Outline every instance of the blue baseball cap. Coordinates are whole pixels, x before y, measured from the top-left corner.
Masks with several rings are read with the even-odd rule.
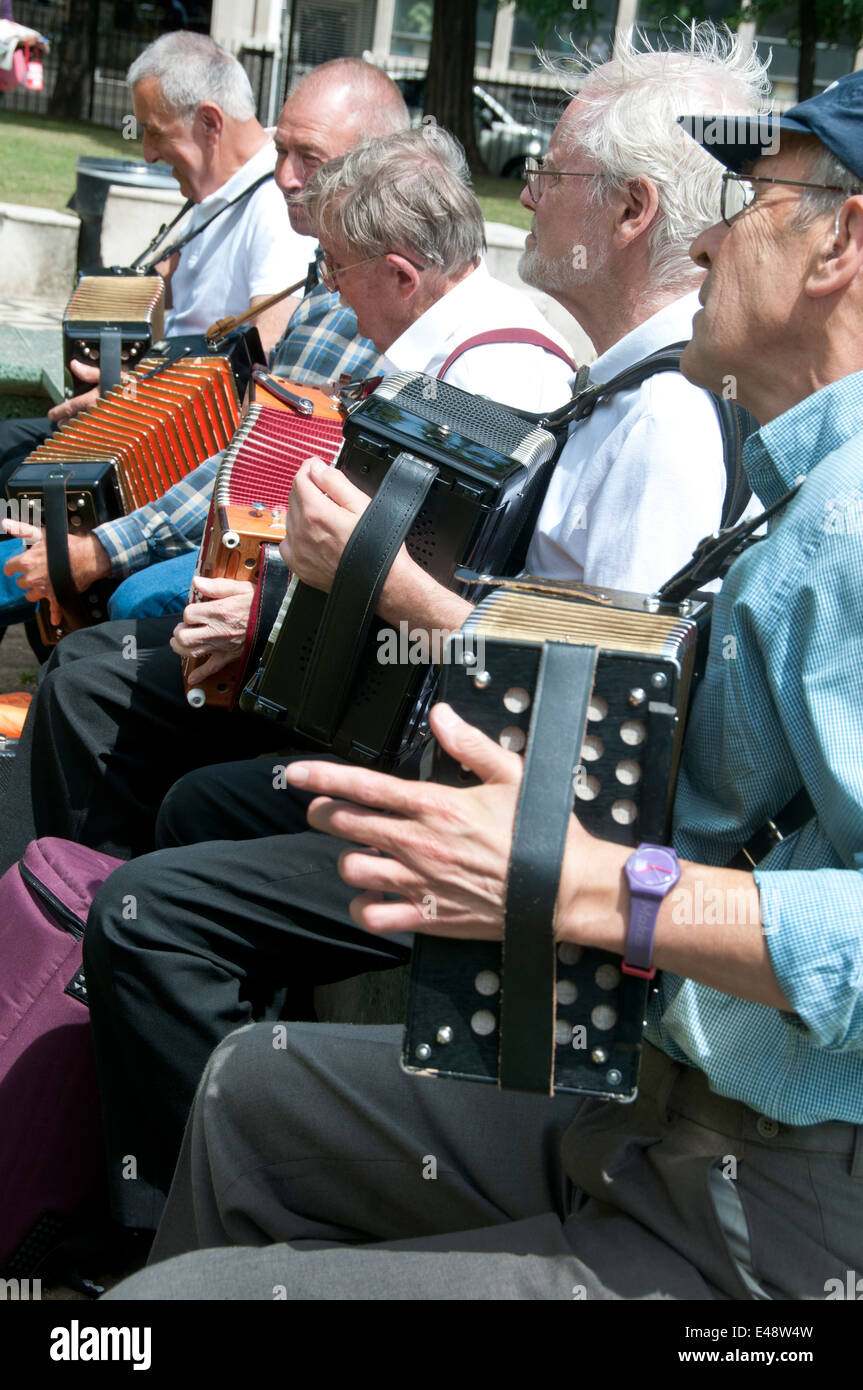
[[[729,169],[739,173],[760,158],[778,152],[782,130],[814,136],[833,153],[836,158],[863,181],[863,69],[848,74],[830,84],[824,91],[780,115],[678,117],[678,123],[715,158]]]

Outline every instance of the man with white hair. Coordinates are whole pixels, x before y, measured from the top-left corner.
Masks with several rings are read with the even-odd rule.
[[[600,354],[590,368],[592,381],[604,382],[655,352],[690,339],[702,272],[689,260],[688,246],[714,212],[719,167],[674,124],[683,109],[739,114],[759,109],[768,89],[765,67],[752,50],[705,24],[694,31],[685,51],[638,52],[630,42],[617,42],[613,60],[587,73],[554,132],[545,161],[528,160],[522,202],[534,215],[518,270],[525,282],[546,291],[576,318]],[[676,372],[662,372],[598,404],[590,418],[575,425],[549,487],[526,562],[530,572],[649,592],[687,560],[698,540],[715,529],[726,490],[716,413],[708,395]],[[722,393],[735,399],[734,382],[727,382]]]
[[[736,559],[716,599],[709,656],[687,729],[674,808],[674,847],[641,844],[638,850],[596,838],[572,815],[545,919],[562,954],[595,947],[616,954],[622,969],[652,980],[638,1092],[627,1106],[406,1076],[398,1067],[398,1031],[261,1024],[228,1037],[203,1076],[155,1257],[195,1251],[113,1290],[113,1298],[304,1299],[648,1299],[654,1346],[658,1300],[757,1301],[746,1335],[792,1335],[774,1302],[859,1299],[863,1222],[863,876],[863,705],[859,696],[863,648],[861,485],[863,455],[863,72],[853,72],[771,122],[776,140],[753,139],[732,120],[708,148],[726,166],[712,224],[692,242],[691,257],[707,274],[683,368],[691,380],[718,388],[730,372],[762,425],[745,446],[746,473],[772,518],[767,536]],[[355,892],[354,919],[375,934],[407,930],[491,941],[502,938],[513,827],[525,812],[521,760],[440,705],[431,718],[447,753],[476,773],[480,786],[406,788],[399,780],[322,761],[293,766],[289,779],[315,800],[311,823],[354,842],[338,867]],[[717,1314],[697,1320],[716,1334]]]
[[[305,827],[305,800],[274,778],[271,758],[194,772],[175,784],[161,808],[156,835],[161,852],[124,866],[96,899],[86,933],[92,1014],[111,1154],[136,1152],[142,1181],[114,1184],[119,1208],[144,1214],[147,1182],[166,1188],[184,1104],[206,1046],[229,1022],[248,1022],[256,1013],[277,1019],[286,999],[275,995],[277,981],[292,993],[289,1008],[302,1007],[302,987],[405,958],[403,947],[358,932],[347,911],[348,890],[339,891],[336,869],[339,847]],[[393,206],[388,181],[407,172],[377,168],[374,150],[361,152],[308,183],[308,207],[341,291],[355,306],[361,327],[380,335],[396,365],[418,366],[408,355],[425,317],[405,323],[410,303],[431,271],[399,213],[375,232],[376,209]],[[315,588],[328,589],[335,564],[365,502],[339,472],[310,465],[296,483],[284,553],[292,569]],[[388,623],[453,629],[470,613],[470,602],[436,584],[402,550],[383,588],[378,610]],[[657,466],[676,449],[676,431],[687,428],[686,450],[691,469],[713,468],[714,495],[707,530],[718,521],[724,482],[721,445],[711,398],[680,380],[680,399],[696,401],[681,423],[675,395],[662,432],[657,421],[652,444]],[[704,88],[701,97],[688,90],[680,100],[709,108],[722,81],[724,58],[717,52],[711,58],[683,56]],[[650,202],[657,213],[657,195],[644,176],[615,206],[610,234],[627,244],[630,201]],[[630,486],[639,503],[652,457],[630,451]],[[63,693],[58,675],[55,714],[45,711],[46,727],[58,720],[68,728],[74,675]],[[131,807],[121,804],[117,789],[110,832],[141,810],[143,777],[135,777],[136,797]],[[94,795],[77,816],[76,825],[94,827],[105,788],[93,784]],[[651,55],[643,55],[642,81],[663,101]],[[728,88],[740,93],[739,49],[730,45]],[[578,424],[570,442],[589,468],[596,435],[583,445]],[[650,312],[646,294],[637,302],[628,294],[625,306],[636,324]],[[634,539],[625,531],[607,540],[624,556]],[[568,571],[567,556],[539,572],[553,576]],[[485,344],[462,356],[464,371],[475,356],[479,372]],[[135,921],[125,920],[122,904],[132,896],[138,905]],[[641,218],[631,243],[646,237],[650,219]],[[685,149],[687,139],[672,121],[672,142]],[[360,192],[353,174],[369,160]],[[434,316],[451,298],[445,293],[429,310]],[[470,272],[449,293],[469,290]],[[703,533],[694,523],[688,552]],[[616,304],[608,306],[609,319],[622,321]],[[693,524],[683,514],[676,535]],[[383,234],[397,226],[402,234],[393,240]],[[617,448],[627,436],[617,425]],[[42,753],[44,776],[53,775]],[[717,198],[721,174],[712,179]],[[592,79],[602,86],[604,68]],[[410,137],[421,149],[422,133]]]

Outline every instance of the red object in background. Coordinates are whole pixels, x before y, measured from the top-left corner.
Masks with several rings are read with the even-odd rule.
[[[26,72],[25,86],[27,90],[36,91],[43,91],[43,64],[37,50],[36,57],[31,57],[30,45],[27,45],[25,50]]]

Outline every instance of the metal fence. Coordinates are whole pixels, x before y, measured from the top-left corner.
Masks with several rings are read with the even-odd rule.
[[[133,61],[153,39],[168,31],[169,26],[159,20],[155,6],[116,4],[111,0],[102,0],[95,12],[90,73],[80,90],[79,120],[120,130],[124,118],[133,108],[124,76]],[[2,96],[1,110],[47,115],[51,95],[73,24],[82,22],[68,0],[47,0],[46,4],[14,0],[15,21],[41,32],[51,43],[50,53],[43,56],[44,84],[42,92],[31,92],[22,86]],[[246,50],[238,55],[249,77],[260,120],[268,124],[277,117],[283,99],[284,63],[267,50]],[[129,28],[119,28],[115,22],[117,15],[122,15]]]

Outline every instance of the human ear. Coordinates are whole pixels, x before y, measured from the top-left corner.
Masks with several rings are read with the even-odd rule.
[[[813,244],[812,257],[804,288],[807,294],[814,298],[826,296],[846,288],[863,269],[863,195],[856,195],[848,198],[837,211],[833,225],[828,229],[823,229]]]
[[[615,191],[610,200],[615,219],[613,237],[616,245],[624,246],[632,243],[647,232],[655,219],[659,206],[658,190],[649,179],[637,178],[628,181],[621,189]]]

